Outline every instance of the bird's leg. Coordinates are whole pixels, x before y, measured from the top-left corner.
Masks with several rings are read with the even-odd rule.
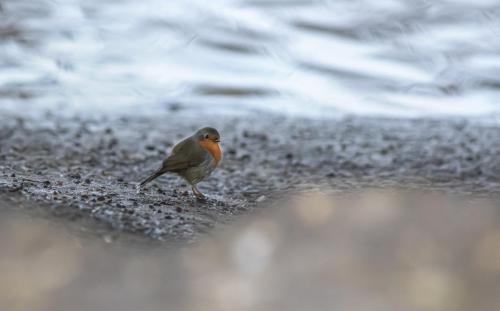
[[[192,188],[193,192],[198,199],[205,199],[204,195],[197,189],[196,185],[193,185]]]
[[[205,200],[206,199],[204,195],[197,189],[196,185],[192,185],[192,190],[197,199],[201,200]]]

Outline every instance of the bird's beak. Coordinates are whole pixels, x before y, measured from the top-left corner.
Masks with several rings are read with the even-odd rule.
[[[220,139],[215,139],[214,142],[219,143],[220,143]]]

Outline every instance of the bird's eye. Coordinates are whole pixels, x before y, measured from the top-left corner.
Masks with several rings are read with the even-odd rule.
[[[207,135],[206,133],[204,136],[205,139],[208,139],[209,137],[208,133]]]

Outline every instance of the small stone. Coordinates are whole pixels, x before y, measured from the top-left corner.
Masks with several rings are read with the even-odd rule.
[[[105,199],[105,197],[103,196],[99,196],[97,199],[97,201],[104,201]]]
[[[104,234],[103,239],[106,243],[111,243],[113,242],[113,238],[109,235],[105,235]]]
[[[251,159],[251,156],[249,154],[245,154],[239,158],[241,159],[239,160],[243,161],[247,161]]]
[[[118,145],[119,144],[119,140],[115,137],[114,137],[110,139],[108,143],[108,149],[112,149]]]
[[[179,214],[180,213],[182,212],[182,208],[178,207],[177,206],[176,210]]]
[[[257,198],[256,202],[260,202],[258,203],[265,201],[266,200],[266,196],[264,195],[260,196],[259,198]]]

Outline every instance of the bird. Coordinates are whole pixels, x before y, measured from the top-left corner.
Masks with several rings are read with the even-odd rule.
[[[197,184],[210,175],[219,164],[222,158],[222,151],[220,145],[220,134],[214,127],[205,127],[198,130],[192,135],[186,138],[174,146],[171,153],[162,163],[161,167],[152,174],[137,185],[137,190],[139,193],[145,185],[162,175],[169,172],[178,174],[191,186],[193,193],[198,200],[204,201],[207,198],[197,189]]]

